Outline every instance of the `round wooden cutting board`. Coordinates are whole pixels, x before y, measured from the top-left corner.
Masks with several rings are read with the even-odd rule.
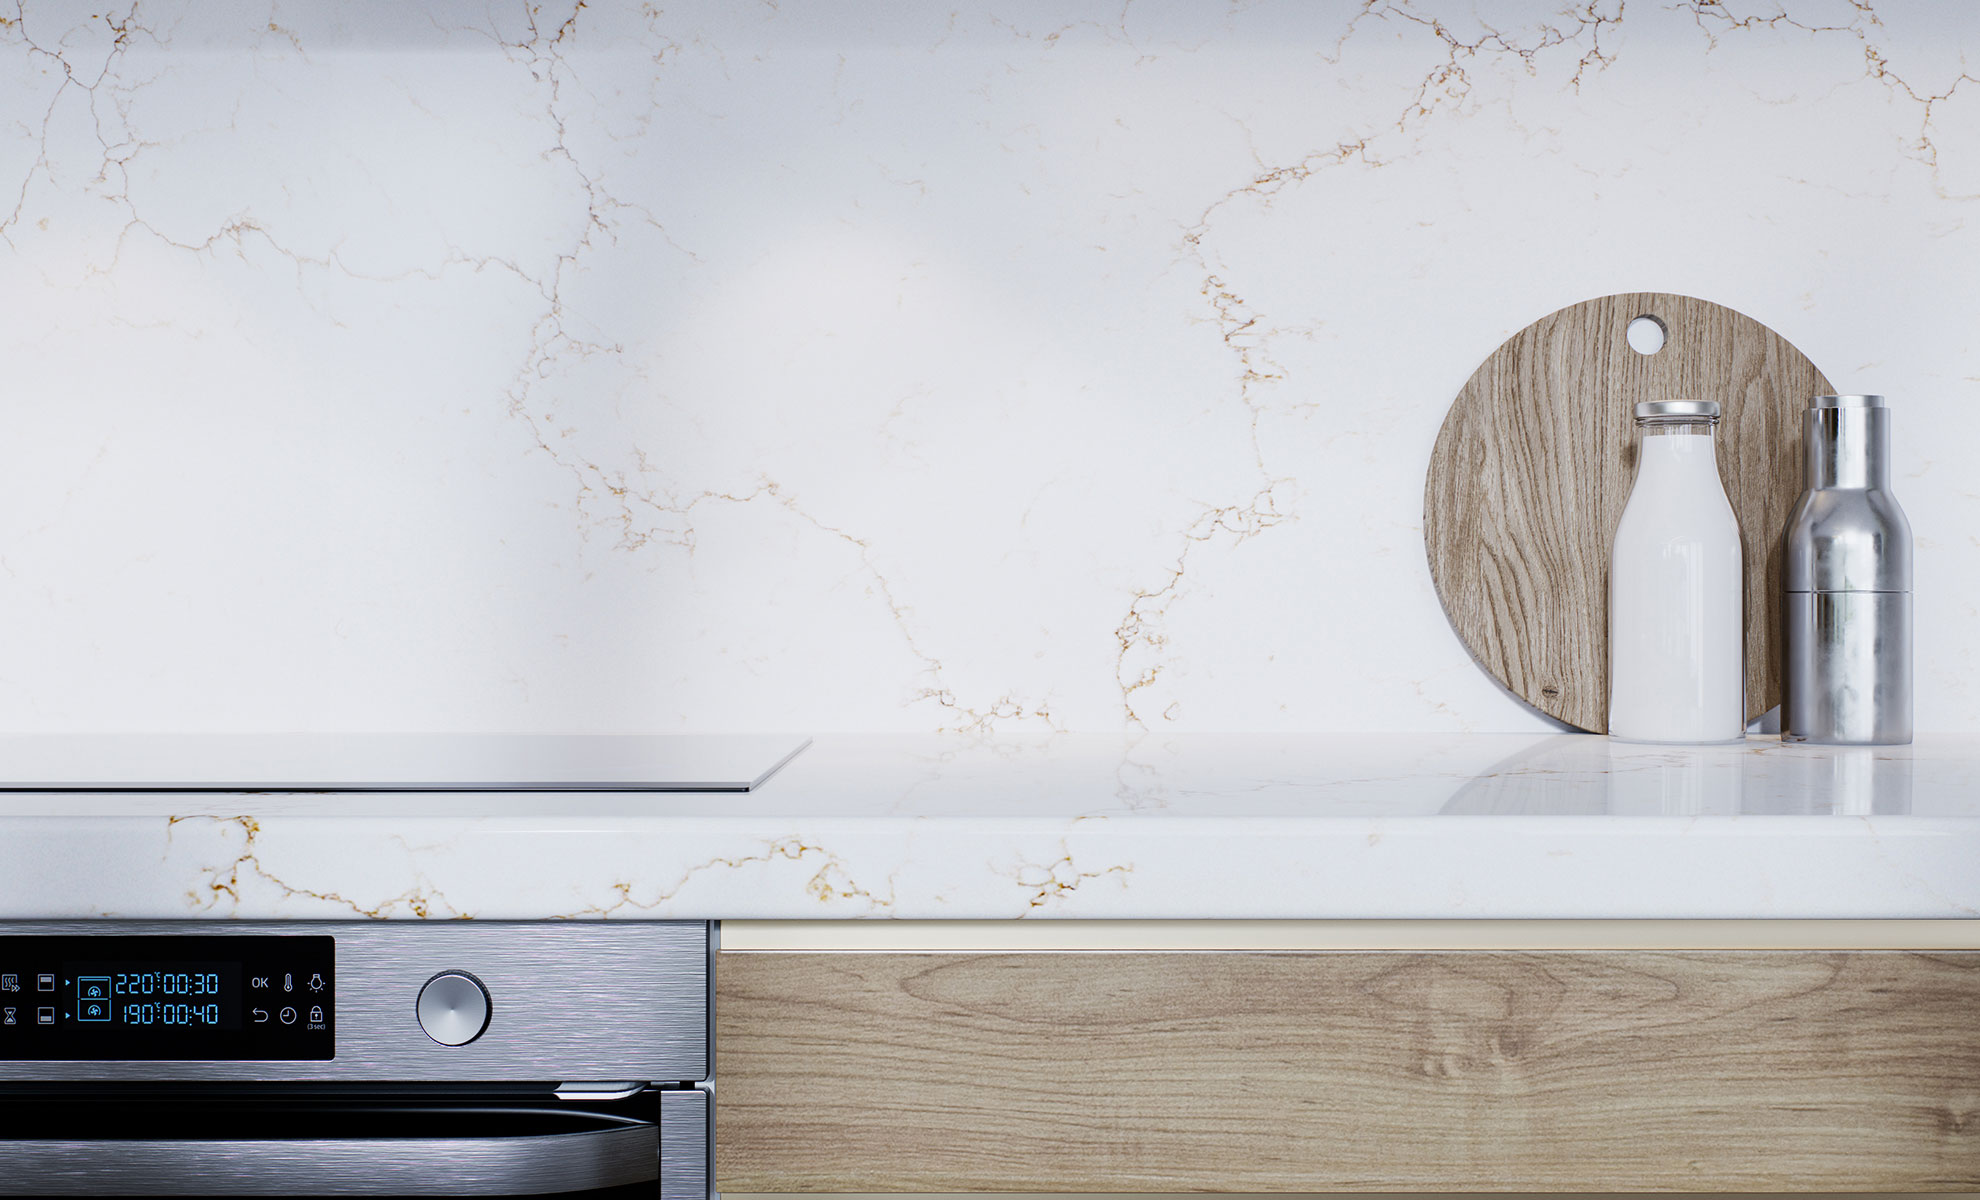
[[[1608,703],[1607,603],[1611,542],[1635,476],[1634,405],[1640,401],[1688,398],[1717,400],[1723,407],[1718,449],[1720,473],[1741,528],[1745,569],[1746,706],[1749,722],[1781,702],[1781,553],[1786,519],[1802,489],[1801,418],[1810,397],[1832,391],[1826,378],[1789,342],[1743,314],[1698,298],[1631,292],[1564,307],[1523,329],[1487,358],[1457,395],[1436,441],[1425,486],[1425,537],[1431,571],[1442,606],[1474,658],[1509,690],[1550,716],[1588,731],[1606,731]],[[1654,317],[1666,330],[1663,347],[1650,355],[1632,350],[1625,330],[1639,316]]]

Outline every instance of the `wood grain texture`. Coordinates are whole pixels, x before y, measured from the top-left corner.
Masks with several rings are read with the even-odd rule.
[[[1435,443],[1425,487],[1425,537],[1433,580],[1452,625],[1477,661],[1511,691],[1550,716],[1589,731],[1606,730],[1608,701],[1607,597],[1610,549],[1635,473],[1635,403],[1689,397],[1722,404],[1718,452],[1720,473],[1741,528],[1746,576],[1746,690],[1749,721],[1780,703],[1781,542],[1789,510],[1801,491],[1800,429],[1807,398],[1833,390],[1824,376],[1793,346],[1750,317],[1701,299],[1655,292],[1606,296],[1559,310],[1523,329],[1484,361],[1454,401]],[[1628,347],[1625,328],[1643,314],[1657,317],[1668,328],[1665,346],[1652,356]]]
[[[1510,951],[1506,952],[722,953],[717,956],[717,1181],[722,1192],[1625,1191],[1980,1191],[1980,951]]]

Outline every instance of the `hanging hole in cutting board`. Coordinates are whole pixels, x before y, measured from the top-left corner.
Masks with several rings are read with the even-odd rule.
[[[1657,354],[1665,344],[1667,333],[1666,325],[1657,317],[1646,314],[1634,318],[1626,327],[1626,338],[1632,349],[1645,356]]]

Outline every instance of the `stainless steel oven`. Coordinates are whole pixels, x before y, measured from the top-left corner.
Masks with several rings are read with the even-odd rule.
[[[709,1194],[711,1153],[710,928],[705,922],[131,922],[93,920],[0,923],[0,1195],[638,1195],[703,1199]]]

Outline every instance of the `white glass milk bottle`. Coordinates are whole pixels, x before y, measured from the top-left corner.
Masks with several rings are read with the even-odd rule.
[[[1721,410],[1715,401],[1675,400],[1635,405],[1640,447],[1637,476],[1615,535],[1611,561],[1609,625],[1610,661],[1609,734],[1620,738],[1650,742],[1687,743],[1736,741],[1744,736],[1742,561],[1739,528],[1717,470],[1715,429]]]

